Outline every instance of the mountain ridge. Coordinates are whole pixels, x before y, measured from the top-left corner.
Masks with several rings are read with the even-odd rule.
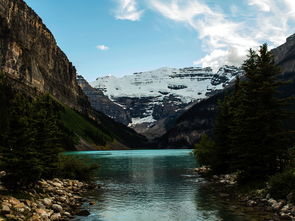
[[[211,68],[190,67],[182,68],[169,68],[165,67],[150,71],[144,72],[139,72],[121,77],[109,76],[101,77],[90,83],[91,86],[105,95],[113,102],[120,105],[130,117],[131,122],[127,125],[133,128],[138,132],[151,138],[159,136],[165,133],[171,120],[175,119],[178,115],[194,103],[211,96],[228,85],[236,76],[242,73],[241,69],[233,66],[223,66],[215,74]],[[98,109],[114,119],[118,116],[106,112],[102,108]],[[94,95],[90,95],[89,98],[93,106],[95,101]],[[88,93],[85,89],[83,93]]]

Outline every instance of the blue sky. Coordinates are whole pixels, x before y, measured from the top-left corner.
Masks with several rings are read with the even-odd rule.
[[[93,81],[96,77],[110,74],[120,76],[139,71],[145,71],[163,67],[210,66],[216,69],[225,64],[240,65],[250,47],[254,48],[265,42],[269,43],[270,47],[274,47],[284,43],[286,37],[295,32],[295,0],[289,0],[165,0],[25,0],[39,15],[54,35],[58,44],[77,68],[79,74],[83,75],[88,81]]]

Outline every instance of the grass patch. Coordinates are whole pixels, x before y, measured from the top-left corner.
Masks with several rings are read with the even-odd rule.
[[[86,159],[82,159],[78,157],[75,156],[61,155],[59,159],[59,169],[58,176],[61,178],[70,179],[74,179],[82,181],[91,181],[93,180],[95,176],[95,172],[99,169],[99,165],[90,161]]]
[[[61,118],[63,122],[65,127],[80,137],[81,137],[88,142],[92,144],[103,146],[104,146],[108,143],[113,141],[113,140],[112,136],[105,131],[94,121],[92,121],[83,116],[70,108],[64,106],[65,111],[61,113]]]
[[[293,195],[295,194],[295,169],[289,169],[281,173],[276,174],[271,177],[269,181],[270,191],[270,193],[274,198],[279,199],[286,199],[288,194],[293,193]],[[291,202],[295,202],[295,197],[294,195]]]

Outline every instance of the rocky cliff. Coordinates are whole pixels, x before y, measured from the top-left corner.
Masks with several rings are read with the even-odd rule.
[[[63,103],[81,112],[88,112],[90,106],[88,101],[76,81],[76,69],[58,46],[53,36],[43,23],[36,13],[22,0],[0,0],[0,63],[1,71],[14,80],[14,83],[20,87],[24,85],[34,88],[39,92],[44,93],[49,93]]]
[[[294,73],[295,71],[295,34],[294,34],[286,39],[286,43],[272,50],[273,55],[274,54],[276,62],[281,68],[284,75],[290,73]]]
[[[129,113],[121,106],[117,104],[112,101],[106,96],[103,93],[103,92],[98,89],[91,87],[89,83],[80,75],[77,76],[77,81],[79,85],[82,89],[84,93],[88,98],[93,108],[94,109],[103,113],[116,121],[121,123],[125,125],[127,125],[132,122]]]
[[[75,68],[58,46],[53,36],[43,23],[40,17],[22,0],[0,0],[0,73],[4,73],[13,88],[23,93],[33,97],[41,94],[48,93],[53,96],[64,106],[65,110],[62,115],[61,119],[65,127],[79,138],[80,142],[76,147],[85,150],[101,149],[128,148],[139,148],[145,145],[146,141],[144,137],[139,135],[134,131],[120,123],[116,122],[105,115],[92,109],[90,103],[80,87],[76,79],[77,75]],[[102,106],[108,103],[107,99],[101,100],[102,104],[96,103]],[[103,95],[95,90],[96,96]]]

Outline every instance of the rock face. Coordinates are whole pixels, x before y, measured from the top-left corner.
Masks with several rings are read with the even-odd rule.
[[[286,43],[272,50],[273,55],[274,54],[276,62],[281,68],[284,74],[293,73],[295,72],[295,34],[294,34],[286,39]]]
[[[133,128],[138,132],[151,137],[158,136],[166,132],[167,125],[171,122],[171,118],[173,119],[194,103],[209,97],[221,90],[233,80],[238,75],[242,73],[241,69],[231,66],[223,66],[217,73],[213,73],[212,68],[202,68],[192,67],[179,69],[173,68],[161,68],[153,71],[136,73],[119,78],[111,76],[102,77],[91,83],[91,86],[103,92],[111,100],[122,107],[131,118],[131,123],[128,125]],[[87,93],[93,106],[95,105],[96,95]]]
[[[98,89],[91,87],[89,83],[80,75],[77,76],[77,81],[79,85],[82,89],[84,93],[88,98],[91,104],[91,105],[94,109],[103,113],[116,121],[121,123],[127,125],[132,122],[128,112],[121,106],[117,104],[112,101],[106,96],[103,93],[103,92]]]
[[[89,107],[89,103],[83,93],[76,81],[76,69],[57,45],[53,36],[43,23],[36,13],[22,0],[0,0],[0,61],[1,71],[11,78],[17,86],[26,85],[31,88],[35,88],[38,92],[51,94],[61,102],[81,112],[86,112]]]
[[[157,140],[160,148],[183,148],[189,147],[193,148],[195,144],[199,141],[200,137],[203,133],[212,133],[215,118],[217,111],[217,101],[223,98],[224,94],[224,90],[209,98],[197,103],[184,113],[176,120],[167,133]],[[277,64],[281,67],[282,71],[281,79],[290,81],[290,84],[284,85],[280,88],[282,98],[283,97],[295,96],[295,34],[286,39],[286,43],[272,50]],[[294,130],[295,120],[290,119],[286,124],[290,130]],[[294,111],[295,106],[295,102],[292,102],[289,107],[290,111]],[[230,86],[227,90],[231,90]]]
[[[198,141],[203,133],[211,134],[214,123],[214,121],[217,111],[217,104],[218,100],[223,98],[223,93],[221,92],[211,97],[203,100],[193,106],[179,117],[165,134],[157,140],[158,146],[160,148],[193,148]]]

